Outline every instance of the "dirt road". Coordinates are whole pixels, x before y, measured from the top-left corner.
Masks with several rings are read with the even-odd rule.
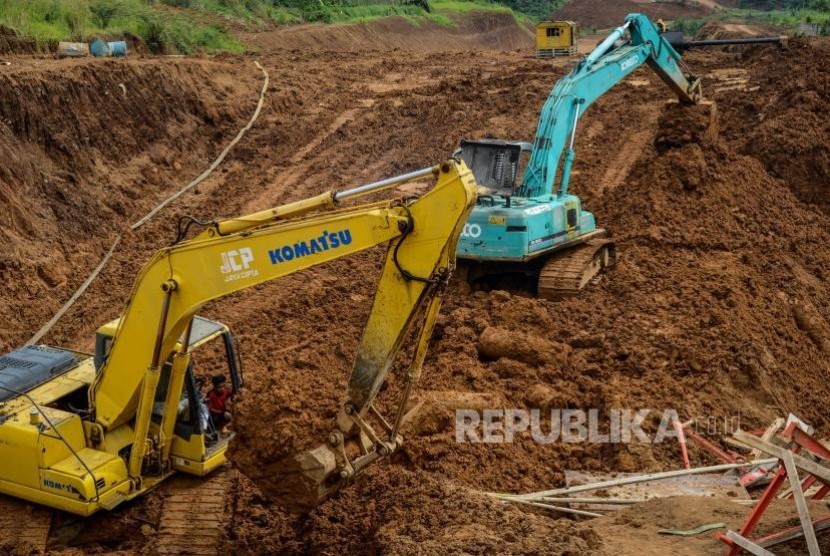
[[[416,400],[428,400],[402,451],[354,480],[355,484],[304,517],[285,514],[242,475],[223,476],[211,487],[209,505],[212,532],[198,536],[198,515],[181,514],[179,500],[205,500],[181,479],[118,511],[79,523],[55,516],[49,548],[156,552],[167,543],[187,543],[180,527],[191,521],[202,547],[247,553],[445,553],[449,552],[580,553],[624,550],[603,535],[620,535],[618,527],[593,526],[502,505],[476,494],[478,490],[527,491],[562,485],[564,470],[639,471],[678,467],[676,446],[537,444],[524,435],[511,444],[457,444],[454,439],[453,410],[476,396],[495,407],[552,408],[674,407],[684,416],[738,417],[749,428],[791,411],[825,431],[830,357],[792,315],[795,304],[809,303],[827,320],[830,217],[824,184],[830,174],[822,68],[807,68],[827,56],[828,44],[796,42],[787,53],[757,48],[742,56],[720,53],[689,56],[718,104],[720,134],[703,134],[696,116],[666,108],[669,92],[645,69],[604,97],[584,117],[572,187],[620,244],[620,266],[577,298],[563,302],[540,301],[523,292],[475,291],[459,281],[453,284],[438,325]],[[176,215],[190,214],[202,219],[240,214],[418,168],[446,158],[461,137],[497,136],[531,140],[540,105],[570,61],[536,61],[530,48],[512,53],[481,49],[464,52],[284,49],[284,37],[260,36],[258,58],[272,75],[263,115],[216,174],[139,231],[126,234],[113,260],[45,341],[88,351],[97,325],[118,315],[141,263],[173,238]],[[29,118],[14,119],[10,108],[0,112],[6,147],[19,163],[0,175],[5,200],[3,277],[9,288],[0,308],[10,325],[0,335],[4,347],[18,345],[40,326],[96,263],[103,246],[147,208],[196,175],[248,117],[258,92],[258,76],[248,55],[217,59],[113,61],[106,65],[80,64],[70,72],[53,62],[21,58],[1,78],[21,93],[53,81],[72,93],[80,104],[60,122],[48,122],[48,111],[29,107]],[[368,310],[382,253],[377,251],[329,264],[209,305],[203,313],[228,324],[239,336],[248,385],[238,410],[232,459],[243,471],[286,451],[318,443],[332,424]],[[539,361],[481,356],[478,336],[492,327],[546,339],[561,356]],[[118,93],[127,78],[127,92],[140,98],[116,115],[80,102]],[[673,513],[661,507],[636,519],[671,522]],[[24,185],[44,208],[26,211]],[[394,398],[402,379],[393,375],[384,394]],[[123,168],[103,190],[101,176]],[[695,462],[710,463],[707,455],[692,451]],[[42,261],[33,258],[38,249],[52,249]],[[716,87],[725,74],[731,87]]]

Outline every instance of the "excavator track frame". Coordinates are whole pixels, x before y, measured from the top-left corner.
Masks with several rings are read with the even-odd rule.
[[[546,260],[539,273],[537,285],[538,296],[548,299],[560,299],[576,295],[596,277],[599,273],[616,265],[617,255],[616,243],[609,239],[592,239],[578,246],[556,254]]]

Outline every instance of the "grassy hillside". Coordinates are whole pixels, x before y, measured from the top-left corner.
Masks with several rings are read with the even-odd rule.
[[[689,36],[693,36],[702,26],[711,21],[730,22],[738,22],[750,24],[766,24],[779,26],[785,29],[787,33],[796,34],[800,33],[800,25],[807,24],[814,28],[815,32],[821,35],[830,35],[830,9],[825,10],[804,8],[800,9],[769,9],[763,10],[746,8],[725,9],[705,18],[699,19],[679,18],[670,24],[672,30],[682,31]]]
[[[126,35],[141,37],[150,49],[159,52],[190,52],[196,49],[242,51],[242,46],[228,33],[228,24],[261,24],[278,17],[278,13],[265,1],[207,0],[171,0],[164,2],[141,0],[0,0],[0,22],[21,34],[43,43],[62,40],[85,40],[95,36],[122,37]]]
[[[85,40],[97,36],[119,38],[132,35],[141,38],[151,51],[161,53],[189,53],[195,50],[216,51],[242,51],[245,47],[234,38],[233,30],[293,23],[316,22],[332,23],[369,20],[394,15],[408,17],[415,25],[425,20],[444,25],[453,25],[453,14],[478,10],[512,12],[507,5],[483,0],[338,0],[0,0],[0,23],[17,31],[20,35],[33,38],[42,43],[64,40]],[[527,5],[560,0],[504,0]],[[527,19],[525,15],[519,14],[516,18]]]

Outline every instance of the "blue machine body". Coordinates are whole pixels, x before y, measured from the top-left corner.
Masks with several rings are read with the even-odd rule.
[[[591,212],[582,210],[580,200],[576,195],[569,195],[529,198],[512,198],[509,207],[502,203],[477,206],[469,218],[460,241],[458,255],[463,258],[481,261],[501,261],[524,262],[549,252],[575,243],[579,243],[603,230],[597,230],[595,218]]]
[[[685,67],[679,54],[663,37],[660,29],[643,14],[630,14],[623,25],[616,29],[571,71],[554,86],[542,109],[533,144],[494,140],[462,141],[459,154],[471,168],[482,191],[460,239],[457,253],[460,258],[482,262],[493,261],[525,262],[604,234],[604,230],[597,228],[594,215],[582,209],[580,199],[567,191],[575,157],[574,142],[579,119],[593,102],[643,64],[648,64],[677,95],[681,102],[693,104],[700,100],[700,82]],[[523,154],[529,154],[523,176],[519,176]]]

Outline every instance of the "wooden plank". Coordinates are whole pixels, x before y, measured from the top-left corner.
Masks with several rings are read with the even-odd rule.
[[[757,539],[757,544],[765,548],[793,540],[804,536],[803,530],[800,525],[762,538]],[[830,529],[830,516],[818,519],[813,522],[813,527],[816,533]]]
[[[785,419],[780,417],[775,419],[765,431],[760,438],[766,442],[770,442],[772,439],[785,424]],[[757,459],[761,456],[761,451],[753,448],[749,457],[751,459]]]
[[[736,532],[732,531],[727,531],[725,536],[735,544],[756,556],[775,556],[773,553],[747,539]]]
[[[793,453],[786,449],[764,441],[744,431],[739,430],[733,434],[740,441],[771,455],[783,460],[785,454],[792,456],[795,466],[803,470],[819,479],[826,484],[830,484],[830,468],[822,466],[815,462]]]
[[[689,475],[620,486],[608,490],[603,497],[583,498],[578,494],[571,496],[546,497],[539,499],[546,501],[570,500],[577,507],[591,511],[610,510],[620,510],[623,504],[657,498],[663,498],[682,495],[707,497],[716,496],[739,500],[751,500],[745,488],[739,484],[737,477],[720,474],[702,474],[698,475]],[[565,470],[565,480],[568,487],[639,476],[636,474],[623,473],[609,474]]]
[[[741,467],[749,467],[777,463],[775,458],[743,463],[725,464],[696,468],[624,477],[591,484],[586,484],[521,495],[513,495],[501,493],[487,493],[493,496],[504,498],[515,498],[527,500],[564,495],[568,495],[583,492],[651,481],[669,479],[675,477],[698,474],[712,473],[734,469]]]
[[[800,480],[792,452],[784,451],[782,459],[786,468],[789,482],[792,487],[793,496],[798,512],[810,556],[821,556],[821,553],[803,493],[800,487]]]
[[[536,507],[548,509],[563,513],[583,516],[588,517],[602,517],[603,514],[571,508],[554,506],[553,505],[541,503],[533,501],[529,501],[518,499],[505,498],[504,501],[514,503],[524,504]]]
[[[599,497],[592,498],[588,497],[583,498],[575,497],[544,497],[539,499],[539,501],[562,504],[589,504],[612,505],[630,505],[645,502],[645,498],[638,499],[634,498],[631,499],[608,497],[609,498]]]

